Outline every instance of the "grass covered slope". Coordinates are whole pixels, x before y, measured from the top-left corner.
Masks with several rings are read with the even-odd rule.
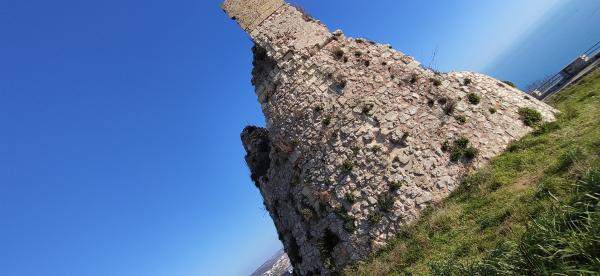
[[[390,245],[367,262],[345,270],[346,275],[485,275],[530,274],[537,275],[560,274],[565,275],[600,274],[600,69],[549,100],[551,104],[562,112],[557,122],[539,125],[534,133],[510,145],[506,152],[493,160],[487,168],[478,171],[465,178],[460,188],[444,201],[426,211],[418,223],[406,227]]]

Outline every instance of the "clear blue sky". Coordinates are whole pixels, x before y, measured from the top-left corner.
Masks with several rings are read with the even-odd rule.
[[[221,12],[219,0],[113,0],[91,1],[69,0],[2,0],[0,9],[0,276],[223,276],[248,274],[281,246],[269,217],[245,166],[239,133],[246,124],[263,125],[264,120],[250,84],[251,42],[239,28]],[[527,37],[535,37],[541,23],[563,10],[566,0],[349,1],[345,0],[297,1],[332,29],[341,28],[349,35],[386,42],[428,64],[435,48],[439,48],[435,66],[441,70],[482,70],[502,78],[516,77],[521,85],[554,68],[558,68],[600,36],[589,35],[591,29],[562,32],[554,40],[569,41],[568,45],[545,45],[560,57],[524,54],[533,61],[544,60],[544,65],[533,62],[526,73],[514,64],[498,62],[523,49],[518,43],[534,43]],[[598,1],[571,0],[583,5],[598,7]],[[585,20],[571,13],[563,15],[573,20]],[[600,17],[596,11],[586,22]]]

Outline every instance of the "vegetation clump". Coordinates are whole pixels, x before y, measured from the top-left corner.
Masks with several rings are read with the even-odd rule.
[[[322,120],[324,126],[329,126],[331,123],[331,117],[328,116],[324,118],[323,121]]]
[[[354,163],[350,160],[345,160],[342,165],[342,167],[345,171],[350,172],[354,167]]]
[[[402,188],[402,183],[399,181],[395,181],[391,183],[390,182],[389,187],[390,191],[394,192],[400,190],[401,186]]]
[[[520,108],[518,112],[523,123],[527,126],[533,127],[537,126],[541,122],[543,118],[541,114],[537,111],[531,108]]]
[[[349,204],[353,204],[356,203],[357,200],[355,194],[351,192],[347,192],[346,194],[345,192],[345,199]]]
[[[394,207],[394,198],[391,196],[387,194],[383,194],[379,196],[378,200],[379,206],[383,211],[388,212],[392,211]]]
[[[469,93],[468,96],[468,100],[471,104],[476,105],[480,103],[481,99],[482,98],[478,95],[474,93]]]
[[[355,231],[356,230],[355,219],[344,210],[341,208],[339,208],[336,213],[342,219],[343,223],[343,227],[347,232],[351,233]]]
[[[300,212],[304,220],[308,222],[309,221],[313,218],[314,214],[313,211],[309,208],[302,208]]]
[[[442,146],[442,151],[449,152],[450,154],[450,160],[454,162],[461,160],[462,158],[466,158],[467,160],[471,160],[478,156],[479,150],[469,145],[470,143],[469,139],[464,137],[460,137],[452,143],[446,141]]]
[[[345,54],[343,50],[341,48],[337,47],[336,47],[333,52],[334,57],[336,60],[340,60],[344,58]]]
[[[382,216],[380,212],[378,211],[374,211],[368,215],[368,219],[369,221],[372,225],[376,225],[380,223],[382,218]]]
[[[506,80],[505,80],[501,82],[504,82],[502,83],[509,85],[511,87],[516,88],[516,86],[513,82]]]

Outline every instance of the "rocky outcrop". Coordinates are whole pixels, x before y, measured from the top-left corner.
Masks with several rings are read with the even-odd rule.
[[[239,22],[255,43],[254,56],[253,85],[268,123],[265,129],[251,127],[244,130],[242,139],[248,154],[246,159],[296,273],[302,275],[328,275],[337,273],[347,265],[365,258],[396,235],[401,226],[416,220],[426,207],[448,196],[457,186],[465,173],[484,164],[504,150],[511,141],[521,138],[533,129],[522,122],[520,113],[524,108],[536,110],[547,121],[554,120],[554,109],[491,77],[469,72],[444,74],[425,69],[414,59],[390,47],[362,39],[347,38],[339,31],[331,33],[324,25],[282,1],[270,0],[227,0],[223,7],[228,14]]]

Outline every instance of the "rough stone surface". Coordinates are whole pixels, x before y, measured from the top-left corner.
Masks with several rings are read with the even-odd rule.
[[[250,31],[261,23],[274,12],[284,4],[284,0],[228,0],[223,4],[222,8],[231,18],[236,20],[245,31]]]
[[[554,109],[491,77],[469,72],[442,74],[425,69],[411,57],[394,50],[388,45],[382,45],[363,39],[346,38],[340,31],[331,33],[325,26],[289,5],[283,4],[251,30],[249,34],[255,43],[253,81],[259,101],[267,120],[266,129],[248,128],[241,135],[248,154],[246,158],[265,203],[296,272],[301,275],[333,275],[347,265],[363,259],[394,237],[400,226],[416,220],[423,209],[444,198],[458,186],[461,177],[469,171],[482,166],[505,149],[511,141],[521,138],[532,130],[520,120],[519,109],[526,107],[540,111],[545,121],[554,121]],[[450,153],[447,148],[463,137],[469,140],[468,146],[479,151],[474,158]],[[242,5],[247,11],[236,10],[233,14],[260,14],[254,8],[272,1],[255,1],[254,6]],[[469,93],[479,97],[477,104],[469,100]],[[248,19],[236,16],[243,28]],[[226,1],[223,7],[232,7],[235,1]]]

